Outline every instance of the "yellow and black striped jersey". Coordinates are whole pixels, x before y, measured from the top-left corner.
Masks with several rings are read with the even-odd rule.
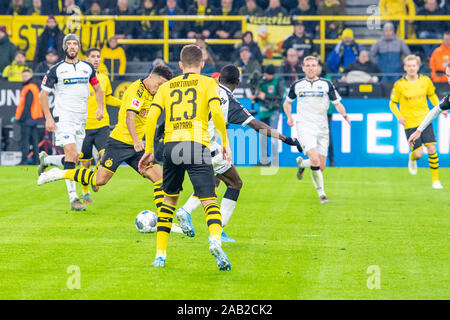
[[[98,107],[94,89],[93,89],[92,85],[89,85],[88,111],[86,126],[87,130],[101,128],[110,125],[110,121],[108,113],[106,107],[106,102],[104,98],[103,118],[100,121],[96,119],[96,114]],[[105,75],[101,73],[97,73],[97,78],[104,93],[104,97],[111,95],[112,91],[111,84],[109,78]]]
[[[418,127],[425,118],[429,111],[427,100],[428,97],[434,106],[438,104],[439,100],[435,92],[435,88],[430,78],[420,74],[416,81],[409,81],[404,77],[395,83],[391,93],[391,102],[390,106],[392,111],[396,116],[397,118],[402,117],[405,119],[405,129],[414,128]],[[398,109],[397,104],[400,103],[400,110]]]
[[[142,140],[145,133],[145,127],[147,120],[148,113],[154,97],[145,87],[141,79],[139,79],[132,83],[126,90],[123,95],[122,103],[119,112],[117,125],[111,133],[110,137],[130,145],[133,145],[133,141],[128,129],[126,122],[127,115],[127,111],[131,111],[136,113],[135,122],[136,132],[139,139]]]
[[[215,125],[221,136],[222,141],[224,145],[228,145],[226,134],[226,129],[223,114],[221,109],[220,90],[215,80],[209,77],[194,73],[187,73],[180,76],[176,77],[161,85],[153,100],[150,114],[148,127],[146,132],[147,136],[146,141],[147,141],[146,152],[151,153],[153,146],[151,142],[154,135],[154,127],[157,119],[162,112],[165,112],[165,132],[164,143],[171,142],[192,141],[210,147],[210,135],[208,129],[208,125],[210,113]]]

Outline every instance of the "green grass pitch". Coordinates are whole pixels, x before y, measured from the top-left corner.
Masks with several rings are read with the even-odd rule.
[[[95,203],[85,212],[70,212],[64,181],[37,187],[36,167],[0,167],[0,299],[284,299],[450,299],[450,218],[449,211],[450,169],[441,169],[441,180],[446,190],[432,190],[429,169],[420,169],[417,176],[411,176],[406,169],[329,168],[324,173],[326,190],[331,203],[320,205],[307,170],[304,181],[296,180],[294,168],[280,168],[276,175],[261,175],[260,168],[239,168],[244,184],[236,210],[226,230],[237,242],[223,244],[233,266],[231,272],[219,272],[208,250],[207,229],[202,210],[198,209],[192,215],[197,234],[194,239],[176,233],[170,236],[166,267],[159,269],[150,266],[155,254],[155,234],[139,234],[135,228],[134,217],[143,209],[154,209],[151,183],[139,177],[129,167],[121,167],[115,177],[93,197]],[[67,284],[73,275],[67,271],[71,265],[79,269],[80,289],[70,289]],[[187,179],[180,201],[185,201],[192,189]],[[225,192],[222,184],[219,195]]]

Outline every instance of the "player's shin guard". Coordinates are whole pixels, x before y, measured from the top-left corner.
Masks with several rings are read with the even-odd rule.
[[[157,209],[158,211],[164,200],[163,184],[163,180],[161,179],[159,180],[154,182],[154,202]]]
[[[204,209],[206,217],[206,220],[210,235],[211,240],[215,240],[219,241],[220,244],[221,242],[222,224],[222,217],[216,201],[215,203],[211,203],[207,205]]]
[[[236,206],[237,200],[239,196],[240,190],[229,188],[228,187],[221,202],[220,211],[220,212],[222,216],[222,227],[225,227],[232,215]]]
[[[174,212],[176,208],[173,206],[163,202],[158,209],[157,232],[156,239],[157,237],[156,243],[157,251],[156,255],[161,257],[166,258],[166,251],[169,237],[172,226],[173,216]]]
[[[429,154],[428,158],[429,164],[431,170],[432,178],[432,182],[440,180],[439,179],[439,159],[437,154],[436,152],[432,154]]]
[[[81,183],[82,185],[86,185],[86,186],[90,184],[94,186],[96,186],[96,177],[97,173],[95,171],[95,174],[92,170],[82,167],[84,168],[73,169],[69,170],[65,170],[63,178],[72,180],[73,181]]]
[[[324,189],[323,176],[322,171],[321,171],[319,166],[311,166],[311,175],[313,183],[318,193],[319,197],[325,195]]]

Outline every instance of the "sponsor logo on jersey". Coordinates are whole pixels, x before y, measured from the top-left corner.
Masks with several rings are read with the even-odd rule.
[[[250,112],[244,107],[241,109],[243,109],[245,113],[249,116],[251,116]]]
[[[318,91],[301,91],[303,92],[299,92],[298,96],[301,97],[322,97],[324,96],[324,92]]]
[[[86,77],[78,77],[76,78],[67,78],[63,79],[63,84],[65,85],[82,84],[88,83],[88,78]]]
[[[47,81],[47,76],[45,75],[42,81],[42,85],[43,83],[45,85]]]

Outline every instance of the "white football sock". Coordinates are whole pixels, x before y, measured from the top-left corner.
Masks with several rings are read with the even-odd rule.
[[[193,193],[184,205],[181,207],[189,213],[192,213],[195,209],[201,205],[201,201],[197,198],[193,196]]]
[[[70,202],[75,201],[73,200],[78,199],[78,196],[76,192],[76,184],[75,182],[68,179],[65,179],[66,185],[68,192]]]
[[[45,165],[51,165],[63,167],[64,166],[63,159],[66,156],[64,155],[52,155],[45,157],[44,162]]]
[[[323,175],[321,170],[320,169],[318,170],[311,170],[311,175],[313,183],[318,193],[319,197],[321,196],[325,196],[324,188]]]
[[[303,160],[301,164],[301,167],[304,168],[309,168],[311,167],[311,163],[310,159],[305,159],[307,160]]]
[[[227,198],[223,198],[221,202],[220,211],[220,212],[222,216],[222,227],[224,228],[228,222],[232,215],[236,206],[236,201]]]

